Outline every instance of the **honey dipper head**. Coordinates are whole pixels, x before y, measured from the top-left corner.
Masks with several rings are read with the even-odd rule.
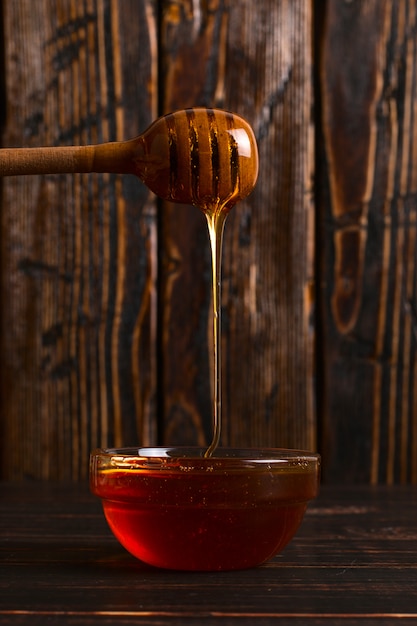
[[[164,116],[155,121],[139,139],[134,160],[136,173],[151,190],[163,199],[186,204],[194,204],[203,210],[214,205],[228,211],[236,202],[246,197],[254,188],[258,173],[258,150],[253,130],[247,122],[239,116],[222,110],[203,108],[193,108],[175,112]]]

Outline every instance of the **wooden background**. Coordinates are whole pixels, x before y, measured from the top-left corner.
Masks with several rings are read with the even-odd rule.
[[[417,482],[417,285],[416,262],[417,122],[417,0],[43,0],[2,0],[1,142],[3,146],[75,145],[133,138],[162,113],[191,106],[215,106],[232,110],[249,119],[258,139],[261,169],[255,193],[233,209],[226,223],[223,275],[223,444],[237,446],[284,446],[317,449],[322,453],[324,482]],[[59,175],[10,178],[1,180],[1,444],[1,477],[9,479],[86,479],[89,450],[98,445],[207,444],[211,437],[210,258],[204,218],[196,208],[161,203],[136,178],[113,175]]]

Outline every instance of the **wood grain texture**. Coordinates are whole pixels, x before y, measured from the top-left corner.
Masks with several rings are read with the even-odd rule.
[[[416,101],[417,55],[416,44],[417,8],[415,0],[371,0],[361,3],[345,3],[329,0],[325,17],[321,71],[322,104],[325,164],[322,169],[321,241],[323,245],[322,282],[324,388],[323,410],[324,424],[324,476],[327,481],[417,482],[417,441],[416,228],[417,154],[415,148],[417,133]]]
[[[415,488],[411,486],[345,487],[324,487],[317,501],[311,504],[296,536],[283,553],[262,567],[238,572],[190,573],[159,570],[146,566],[133,558],[116,542],[107,526],[98,500],[88,493],[85,485],[28,484],[3,484],[0,488],[0,618],[1,624],[95,624],[189,624],[254,625],[271,626],[277,623],[328,625],[371,625],[413,624],[417,617],[417,569],[415,557],[417,546],[415,523],[417,512]]]
[[[234,208],[226,220],[224,247],[222,312],[223,388],[223,444],[284,446],[316,448],[316,418],[313,397],[313,288],[314,218],[312,198],[313,147],[311,111],[312,104],[311,3],[305,0],[278,2],[267,0],[257,3],[246,1],[162,2],[161,76],[164,111],[196,105],[223,107],[236,112],[251,122],[258,140],[260,153],[260,176],[254,193]],[[170,443],[209,442],[212,430],[211,384],[209,367],[211,355],[210,320],[210,253],[204,217],[194,208],[165,205],[161,214],[162,271],[161,275],[164,433],[165,441]]]
[[[150,442],[154,436],[156,379],[155,349],[156,287],[156,221],[154,201],[139,181],[112,175],[61,175],[4,179],[1,235],[2,257],[1,384],[2,406],[2,470],[5,477],[58,478],[79,478],[86,475],[90,447],[140,440]],[[122,3],[100,0],[33,3],[24,0],[4,4],[6,124],[2,140],[3,146],[78,145],[130,138],[146,128],[156,114],[156,36],[155,7],[151,0]]]
[[[252,123],[259,143],[261,171],[256,191],[233,209],[226,221],[223,274],[223,444],[317,448],[323,453],[324,482],[417,483],[417,285],[416,279],[417,107],[417,0],[365,0],[358,2],[295,0],[94,0],[33,3],[27,0],[2,3],[4,39],[4,85],[0,85],[2,146],[68,145],[127,139],[145,130],[158,113],[191,106],[213,106],[233,110]],[[205,217],[194,207],[158,203],[136,178],[111,175],[56,175],[2,180],[0,366],[2,476],[18,478],[81,478],[86,475],[88,451],[95,445],[149,443],[207,444],[212,436],[211,378],[210,257]]]

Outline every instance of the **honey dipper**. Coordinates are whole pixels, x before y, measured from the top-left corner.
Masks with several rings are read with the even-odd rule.
[[[200,108],[190,108],[165,115],[152,123],[144,133],[133,139],[121,142],[112,142],[95,145],[28,148],[4,148],[0,150],[0,176],[9,176],[35,174],[77,173],[101,172],[125,174],[133,174],[139,177],[149,189],[162,198],[170,201],[196,205],[204,211],[206,207],[213,206],[213,200],[224,211],[228,211],[238,201],[246,197],[254,187],[258,172],[258,156],[255,138],[250,125],[238,115],[218,109]]]

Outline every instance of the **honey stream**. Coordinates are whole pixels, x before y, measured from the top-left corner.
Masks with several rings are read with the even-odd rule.
[[[221,275],[222,247],[224,227],[227,213],[221,210],[213,210],[205,213],[207,221],[211,250],[212,272],[212,302],[213,324],[213,352],[214,356],[213,391],[213,431],[212,440],[204,455],[206,457],[210,457],[218,446],[220,442],[221,430]]]
[[[252,130],[247,122],[235,114],[215,109],[194,108],[169,114],[152,125],[142,136],[135,150],[136,173],[157,195],[172,202],[192,204],[200,209],[206,217],[211,249],[212,271],[213,362],[212,407],[213,431],[212,440],[203,456],[210,457],[219,445],[221,434],[221,359],[221,272],[223,233],[226,217],[233,206],[252,191],[258,175],[258,155],[256,141]]]

